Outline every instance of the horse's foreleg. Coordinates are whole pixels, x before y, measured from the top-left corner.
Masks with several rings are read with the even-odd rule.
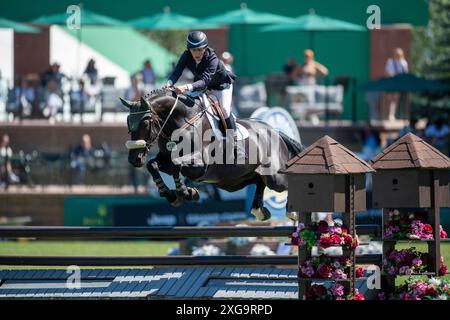
[[[176,192],[179,197],[183,197],[185,200],[190,201],[197,201],[200,199],[198,190],[195,188],[190,188],[186,187],[186,186],[180,177],[180,175],[179,171],[178,171],[173,174],[173,176],[176,186]]]
[[[160,196],[166,198],[169,203],[174,206],[178,206],[181,205],[182,201],[177,195],[175,191],[168,188],[164,182],[160,174],[159,170],[159,166],[157,158],[155,158],[150,160],[147,164],[147,168],[149,172],[157,186]]]
[[[258,179],[258,180],[256,184],[256,189],[252,205],[251,213],[260,221],[264,221],[270,219],[271,215],[270,211],[266,208],[263,205],[263,197],[264,193],[265,185],[262,180],[263,179]]]

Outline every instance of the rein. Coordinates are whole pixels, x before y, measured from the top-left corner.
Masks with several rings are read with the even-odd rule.
[[[150,148],[158,139],[162,132],[162,131],[167,123],[173,112],[179,100],[179,96],[177,94],[176,99],[170,111],[168,116],[166,118],[163,124],[160,128],[160,129],[155,138],[152,142],[149,142],[147,148],[150,149]],[[150,131],[151,133],[151,130]]]
[[[179,100],[179,95],[177,94],[174,104],[172,106],[168,115],[161,126],[159,126],[159,121],[153,119],[156,114],[150,105],[148,110],[141,111],[135,112],[130,112],[130,116],[131,115],[146,113],[150,113],[151,126],[147,140],[130,140],[126,142],[126,149],[135,149],[146,148],[148,152],[153,144],[154,145],[158,140],[160,136],[165,136],[166,139],[171,140],[162,132],[174,111],[177,104]],[[200,113],[187,121],[180,129],[185,129],[189,126],[193,126],[199,119],[201,119],[207,110],[205,109]],[[153,123],[158,124],[159,130],[154,139],[151,141],[151,134],[153,131]]]

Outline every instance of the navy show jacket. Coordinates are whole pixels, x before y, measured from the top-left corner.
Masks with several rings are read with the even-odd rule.
[[[199,64],[197,65],[189,50],[185,50],[181,56],[172,74],[169,78],[170,81],[175,84],[181,75],[184,69],[188,68],[194,75],[193,91],[201,91],[206,89],[217,90],[223,90],[233,83],[236,76],[231,72],[226,69],[222,61],[217,56],[212,48],[207,47],[207,48]]]

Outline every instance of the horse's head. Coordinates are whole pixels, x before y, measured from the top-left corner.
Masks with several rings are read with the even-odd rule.
[[[129,155],[128,159],[131,164],[136,167],[142,167],[145,163],[147,155],[152,144],[157,141],[160,137],[167,138],[170,136],[171,125],[174,120],[172,113],[177,105],[178,97],[173,90],[167,89],[156,89],[144,97],[146,98],[141,97],[140,101],[132,102],[120,98],[122,104],[131,111],[127,119],[128,130],[131,136],[131,140],[127,141],[126,146],[129,151]]]
[[[154,115],[152,113],[150,106],[144,98],[141,98],[139,102],[130,102],[120,98],[123,105],[130,109],[130,113],[127,118],[127,122],[128,130],[132,138],[126,142],[126,146],[129,151],[128,160],[134,167],[142,167],[145,163],[150,146],[150,142],[152,138],[152,124]]]

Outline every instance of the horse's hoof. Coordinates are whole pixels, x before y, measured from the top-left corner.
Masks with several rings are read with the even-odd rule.
[[[261,208],[253,208],[251,209],[251,213],[255,216],[258,221],[265,221],[271,218],[271,214],[269,210],[268,209],[264,207],[259,207]]]
[[[190,201],[196,201],[196,202],[200,200],[200,197],[199,192],[197,188],[188,188],[188,189],[190,196]]]
[[[183,198],[179,197],[175,197],[177,198],[173,201],[169,202],[171,206],[172,205],[174,207],[179,207],[183,202]]]
[[[161,197],[165,197],[166,199],[172,206],[177,207],[181,205],[183,201],[183,198],[178,196],[176,192],[174,190],[170,190],[170,191],[163,193],[160,194]]]
[[[286,217],[295,222],[299,220],[299,216],[297,212],[287,212],[286,215]]]

